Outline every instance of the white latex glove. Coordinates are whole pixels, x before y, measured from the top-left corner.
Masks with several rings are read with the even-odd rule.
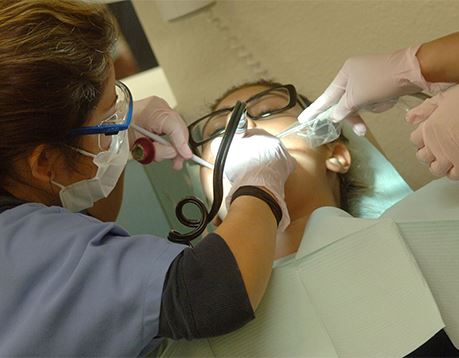
[[[282,210],[282,218],[279,224],[279,230],[283,231],[290,224],[290,219],[284,197],[284,186],[287,179],[294,169],[296,162],[278,138],[260,129],[249,129],[243,138],[234,138],[226,160],[225,169],[224,173],[232,185],[230,192],[226,199],[226,204],[228,208],[233,194],[240,186],[249,185],[263,187],[269,190],[280,206]]]
[[[391,108],[400,96],[423,91],[435,92],[444,89],[444,84],[433,84],[426,81],[422,75],[416,55],[420,45],[404,49],[389,54],[360,56],[348,58],[335,78],[323,94],[300,114],[298,120],[303,123],[311,120],[335,104],[336,106],[330,118],[335,122],[339,122],[362,108],[375,112],[383,112]],[[364,135],[367,127],[357,115],[349,119],[356,135]]]
[[[459,84],[446,91],[426,100],[420,105],[409,111],[406,116],[407,121],[411,123],[420,125],[411,133],[411,141],[417,146],[418,150],[416,155],[418,159],[428,165],[431,173],[437,176],[447,176],[452,179],[459,180]]]
[[[167,159],[171,159],[173,168],[177,170],[181,169],[183,165],[183,161],[191,158],[192,154],[188,144],[188,139],[189,133],[186,125],[179,113],[171,109],[166,101],[156,96],[152,96],[142,100],[134,102],[134,111],[133,122],[143,128],[157,134],[164,134],[169,136],[172,145],[164,145],[154,141],[155,151],[155,156],[154,160],[158,162]],[[130,134],[134,137],[130,138],[130,143],[134,144],[135,140],[143,136],[131,127]]]

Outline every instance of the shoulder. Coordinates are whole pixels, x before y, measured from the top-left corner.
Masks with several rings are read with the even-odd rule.
[[[9,343],[18,352],[37,352],[37,346],[44,352],[62,352],[58,355],[87,356],[91,355],[104,356],[112,355],[135,356],[157,334],[162,290],[169,265],[185,247],[152,235],[131,235],[115,223],[105,223],[86,215],[74,213],[59,207],[48,207],[38,204],[24,204],[0,213],[0,271],[7,280],[0,280],[0,292],[5,292],[0,313],[0,321],[4,321],[4,312],[21,312],[28,320],[16,320],[12,326],[13,331],[18,332]],[[15,339],[22,336],[35,338],[27,341]],[[26,291],[28,299],[23,298]],[[0,346],[5,342],[0,339]]]
[[[0,216],[0,227],[13,229],[17,232],[22,232],[27,231],[31,233],[52,234],[68,235],[77,232],[83,235],[92,232],[108,233],[111,232],[116,235],[127,236],[128,234],[125,230],[113,223],[105,223],[95,218],[79,213],[73,213],[59,206],[46,206],[42,204],[34,203],[26,203],[4,211]]]
[[[158,254],[165,250],[179,252],[183,249],[182,245],[173,244],[162,238],[151,235],[139,235],[131,236],[125,229],[113,222],[103,222],[90,216],[79,213],[73,213],[61,207],[55,206],[47,206],[35,203],[26,203],[5,211],[0,216],[0,240],[15,240],[16,245],[29,248],[34,246],[60,248],[65,251],[84,252],[88,253],[87,249],[105,245],[106,251],[117,250],[122,250],[129,246],[133,246],[151,252],[152,250]]]

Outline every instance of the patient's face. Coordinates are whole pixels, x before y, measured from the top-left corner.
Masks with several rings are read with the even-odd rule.
[[[285,189],[286,200],[292,221],[300,216],[308,200],[318,195],[325,195],[329,192],[335,193],[338,188],[333,188],[333,183],[338,181],[330,177],[331,172],[327,168],[326,162],[330,152],[326,145],[318,148],[310,148],[304,139],[296,135],[291,135],[281,139],[284,145],[297,162],[296,168],[287,181]],[[284,112],[271,116],[266,119],[256,120],[255,121],[248,119],[248,128],[261,128],[272,134],[276,135],[295,122],[302,110],[298,103],[296,106]],[[218,105],[216,109],[231,107],[239,100],[243,101],[268,88],[260,85],[255,85],[237,90],[224,98]],[[212,179],[213,171],[206,168],[201,168],[201,179],[206,196],[212,199]],[[214,164],[216,153],[211,141],[202,146],[202,158]],[[227,214],[223,204],[218,216],[222,218]],[[231,186],[227,181],[224,185],[226,196]],[[330,198],[328,205],[334,205],[332,198]]]

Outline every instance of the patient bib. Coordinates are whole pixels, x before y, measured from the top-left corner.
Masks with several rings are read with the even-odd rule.
[[[296,256],[277,265],[274,269],[266,294],[256,313],[256,319],[240,329],[224,336],[191,342],[169,342],[162,356],[239,356],[262,357],[296,356],[313,357],[360,357],[381,356],[402,357],[423,344],[444,326],[438,308],[417,264],[406,245],[396,224],[391,220],[366,220],[353,218],[336,208],[324,208],[316,211],[305,232],[302,245]],[[331,230],[323,236],[321,242],[312,240],[315,227],[323,225],[340,228],[347,219],[347,226],[342,228],[342,235],[334,235]],[[333,219],[334,225],[324,218]]]

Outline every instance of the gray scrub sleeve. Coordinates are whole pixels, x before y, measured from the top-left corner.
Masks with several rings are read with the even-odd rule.
[[[71,213],[59,207],[48,207],[37,204],[24,204],[0,213],[0,356],[90,356],[131,357],[139,355],[145,347],[154,348],[161,342],[158,333],[161,298],[166,274],[171,263],[185,247],[151,235],[132,236],[114,223],[104,223],[84,215]]]

